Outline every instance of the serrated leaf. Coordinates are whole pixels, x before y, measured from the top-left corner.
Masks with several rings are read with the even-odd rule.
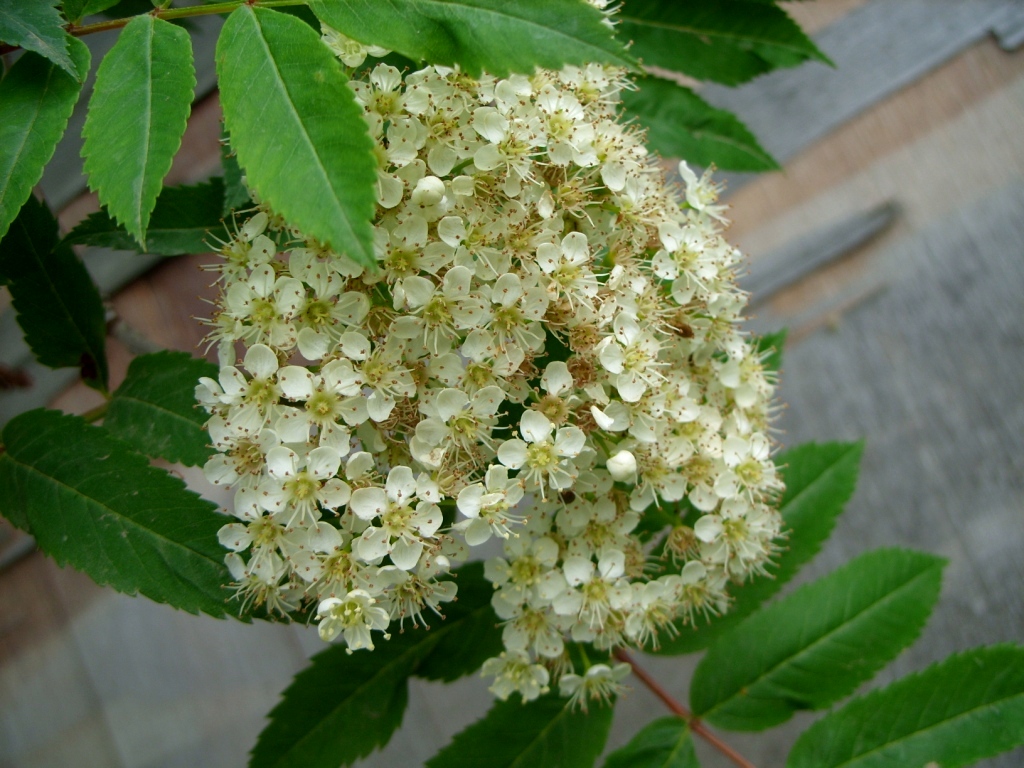
[[[135,17],[125,26],[116,42],[100,64],[83,131],[84,142],[82,152],[90,188],[98,193],[100,201],[139,243],[145,242],[151,214],[166,175],[182,140],[190,110],[196,82],[189,34],[177,26],[148,14]]]
[[[118,4],[121,0],[64,0],[63,6],[65,15],[69,20],[77,23],[84,17],[102,12]]]
[[[70,117],[80,95],[82,83],[90,67],[90,53],[85,44],[75,38],[68,44],[78,72],[78,79],[70,76],[51,62],[34,53],[27,52],[14,64],[0,83],[0,111],[3,115],[0,125],[0,239],[5,234],[42,174],[67,126]]]
[[[828,62],[827,58],[780,7],[757,0],[706,0],[700,3],[666,3],[659,0],[628,0],[619,16],[619,32],[622,37],[633,41],[632,53],[646,64],[684,73],[698,79],[736,85],[777,67],[792,66],[811,59]]]
[[[766,370],[777,373],[781,368],[784,348],[788,334],[788,329],[784,328],[778,331],[760,336],[753,339],[756,354],[761,356],[763,366]]]
[[[368,267],[374,266],[371,219],[375,209],[376,160],[366,124],[338,62],[309,26],[297,18],[266,9],[241,6],[230,15],[221,32],[217,47],[217,65],[225,123],[249,186],[278,213],[303,232]]]
[[[855,700],[816,723],[797,740],[786,764],[788,768],[879,768],[933,764],[948,768],[959,768],[1024,744],[1024,646],[1003,645],[966,651]]]
[[[757,172],[778,169],[779,165],[759,144],[756,139],[737,117],[729,112],[710,105],[690,89],[673,82],[655,77],[648,77],[638,81],[639,90],[624,90],[621,95],[626,114],[635,118],[647,131],[647,144],[666,157],[679,157],[701,166],[715,165],[726,170]]]
[[[700,768],[693,744],[691,733],[685,721],[678,717],[665,717],[650,723],[632,738],[628,744],[608,756],[604,764],[604,768]]]
[[[0,2],[0,41],[35,52],[57,65],[73,78],[83,79],[69,49],[70,36],[65,33],[61,16],[56,7],[58,0],[17,0],[17,2]]]
[[[129,594],[138,593],[189,612],[225,616],[228,592],[222,588],[232,579],[223,563],[224,554],[216,535],[226,518],[215,513],[215,506],[186,489],[181,481],[159,469],[101,427],[87,425],[81,418],[40,409],[17,416],[3,430],[4,453],[0,457],[0,512],[33,534],[40,548],[60,564],[68,564],[88,574],[99,583]]]
[[[610,726],[613,711],[611,706],[592,706],[586,713],[568,706],[567,700],[556,695],[550,694],[525,704],[517,697],[495,704],[484,717],[457,734],[450,743],[426,763],[427,768],[532,768],[536,766],[557,766],[561,768],[590,768],[603,749]]]
[[[822,708],[849,694],[913,642],[922,629],[938,597],[944,558],[900,549],[881,549],[862,555],[831,574],[758,611],[714,641],[695,671],[689,697],[695,715],[726,729],[759,730],[784,722],[797,710]]]
[[[490,601],[494,593],[494,586],[484,578],[482,562],[464,564],[456,573],[457,600],[444,604],[444,621],[433,622],[431,631],[439,635],[435,646],[416,671],[416,675],[425,679],[449,682],[477,671],[487,659],[498,655],[503,649],[502,632]]]
[[[538,67],[558,69],[567,64],[581,65],[594,62],[634,68],[634,62],[604,22],[604,15],[596,9],[576,0],[553,0],[511,3],[504,0],[393,0],[383,3],[373,0],[312,0],[309,5],[322,22],[365,44],[379,45],[413,59],[441,65],[456,65],[474,77],[484,70],[501,78],[513,72],[530,74]]]
[[[302,765],[306,768],[348,765],[386,743],[400,724],[407,701],[407,679],[413,675],[435,680],[450,681],[477,670],[482,662],[481,654],[495,655],[501,646],[500,631],[489,603],[493,589],[483,576],[482,563],[471,563],[457,570],[458,600],[444,605],[446,619],[433,621],[430,628],[403,629],[396,623],[390,628],[391,640],[378,639],[372,655],[362,651],[348,654],[344,645],[335,645],[313,657],[312,666],[298,674],[270,715],[271,722],[262,732],[252,754],[251,767]],[[473,646],[481,641],[483,649]],[[490,636],[482,629],[489,626]]]
[[[25,339],[40,363],[53,368],[78,367],[87,383],[102,390],[107,387],[108,367],[105,352],[105,312],[98,291],[81,262],[68,245],[59,242],[57,221],[46,205],[30,196],[0,244],[0,277],[9,287],[18,322],[25,335]]]
[[[728,613],[696,628],[678,625],[678,636],[661,638],[661,647],[651,652],[669,655],[688,653],[703,649],[724,632],[737,624],[778,591],[818,552],[833,530],[836,520],[855,489],[863,443],[807,443],[780,454],[775,459],[787,487],[779,507],[788,536],[784,543],[785,549],[767,569],[768,578],[756,578],[740,587],[730,590],[733,600]]]
[[[211,235],[225,232],[221,211],[224,205],[225,191],[223,180],[216,177],[196,185],[164,188],[158,197],[150,219],[145,241],[140,243],[104,211],[93,213],[75,227],[65,238],[66,243],[95,246],[168,256],[210,252]]]
[[[346,646],[335,645],[315,655],[310,666],[298,674],[283,695],[282,701],[269,713],[270,723],[260,735],[250,760],[250,768],[280,767],[300,765],[306,768],[335,768],[349,765],[387,743],[400,724],[408,701],[408,678],[437,641],[431,634],[420,631],[378,640],[372,654],[361,650],[348,655]]]
[[[104,427],[142,453],[191,466],[204,464],[211,454],[208,436],[203,427],[208,415],[196,406],[194,391],[200,377],[216,378],[218,370],[215,365],[182,352],[165,351],[138,357],[131,361],[125,380],[113,394],[104,418]]]
[[[228,216],[235,210],[250,206],[252,202],[248,190],[243,182],[244,175],[238,163],[237,157],[230,145],[230,139],[226,130],[222,130],[220,145],[220,152],[223,175],[224,193],[223,197],[222,212],[224,216]]]

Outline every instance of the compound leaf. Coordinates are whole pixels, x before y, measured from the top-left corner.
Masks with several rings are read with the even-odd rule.
[[[889,766],[940,765],[944,768],[959,768],[1024,744],[1024,646],[1002,645],[975,649],[955,655],[925,670],[858,698],[814,724],[796,742],[786,764],[788,768],[885,768]]]
[[[777,331],[752,338],[757,355],[761,356],[764,369],[777,374],[781,369],[784,349],[788,334],[788,329],[784,328]]]
[[[63,28],[63,20],[56,7],[58,0],[18,0],[14,2],[0,3],[0,41],[35,52],[57,65],[69,75],[81,81],[84,77],[69,51],[70,37]]]
[[[456,571],[457,600],[444,604],[444,621],[438,621],[430,632],[438,634],[437,644],[416,671],[416,675],[425,679],[451,682],[463,676],[476,672],[487,659],[498,655],[503,649],[499,620],[490,604],[494,591],[493,585],[484,578],[482,563],[477,562],[464,565]]]
[[[660,638],[661,646],[652,652],[670,655],[694,652],[702,649],[728,629],[734,626],[782,588],[820,549],[831,533],[838,517],[855,489],[863,443],[805,443],[778,455],[776,459],[786,485],[786,490],[780,502],[780,510],[788,536],[785,542],[785,549],[768,569],[769,578],[757,578],[731,591],[734,600],[728,613],[696,628],[680,625],[678,636]]]
[[[223,180],[217,177],[196,185],[163,188],[156,201],[143,242],[138,241],[105,211],[93,213],[74,228],[65,238],[66,243],[95,246],[168,256],[208,252],[211,232],[224,231],[222,212],[226,193]]]
[[[76,65],[77,77],[72,77],[56,65],[35,53],[27,52],[14,64],[0,83],[0,169],[0,239],[5,234],[42,174],[67,126],[90,65],[90,53],[85,44],[76,39],[70,39],[70,52]]]
[[[196,83],[190,37],[184,29],[148,14],[136,17],[125,26],[116,42],[100,64],[83,131],[84,143],[82,151],[91,189],[97,192],[101,202],[139,243],[145,243],[152,210],[185,130]]]
[[[0,244],[0,279],[8,285],[19,324],[24,332],[26,341],[41,364],[54,368],[79,367],[86,382],[99,389],[106,389],[108,370],[105,349],[105,313],[99,293],[81,262],[68,245],[58,241],[58,222],[45,204],[30,196]]]
[[[301,20],[283,13],[246,5],[232,12],[222,30],[217,47],[217,67],[226,127],[249,186],[278,213],[305,233],[368,267],[374,266],[371,219],[375,209],[376,160],[365,120],[335,56],[320,42],[318,34]]]
[[[647,77],[639,81],[639,89],[622,91],[622,101],[627,115],[636,118],[647,130],[647,143],[665,157],[679,157],[701,166],[715,165],[726,170],[758,172],[779,169],[779,165],[760,145],[743,123],[732,113],[712,106],[690,89],[668,80],[655,77]]]
[[[611,706],[592,705],[588,713],[569,706],[567,700],[556,695],[550,694],[525,704],[517,697],[494,705],[483,718],[457,734],[449,744],[426,763],[427,768],[476,768],[485,765],[491,768],[529,768],[533,766],[558,766],[562,768],[590,768],[602,750],[609,730],[613,711]]]
[[[604,764],[604,768],[700,768],[694,748],[691,733],[685,721],[678,717],[665,717],[650,723],[633,737],[629,743],[609,755]]]
[[[298,675],[270,716],[271,721],[260,736],[249,765],[256,767],[302,765],[311,768],[348,765],[386,743],[400,725],[408,697],[407,680],[412,675],[447,682],[476,671],[485,659],[501,650],[501,633],[489,602],[494,590],[483,576],[482,563],[470,563],[457,570],[458,600],[444,604],[445,619],[431,621],[431,628],[402,629],[397,623],[390,628],[391,639],[377,641],[372,656],[361,650],[349,655],[344,645],[333,646],[314,657],[312,666]]]
[[[196,406],[194,391],[200,376],[216,378],[218,368],[214,365],[183,352],[164,351],[137,357],[131,362],[125,380],[113,394],[104,419],[104,427],[144,454],[192,466],[203,464],[210,457],[209,440],[203,426],[208,416]]]
[[[84,17],[102,12],[118,4],[122,0],[64,0],[63,5],[64,13],[69,20],[77,23]]]
[[[706,0],[700,3],[684,2],[667,3],[660,0],[629,0],[620,15],[619,33],[633,42],[632,52],[646,64],[684,73],[694,78],[736,85],[778,67],[794,66],[811,58],[828,63],[827,58],[780,7],[760,0]]]
[[[251,205],[251,200],[249,192],[244,183],[244,175],[240,167],[236,156],[230,144],[230,138],[225,129],[222,133],[220,142],[224,189],[224,196],[222,213],[226,216],[230,215],[232,211]]]
[[[689,696],[695,715],[722,727],[737,730],[760,730],[785,721],[797,710],[822,708],[849,694],[914,641],[924,625],[938,597],[944,560],[932,555],[898,549],[881,549],[862,555],[831,574],[758,611],[714,641],[695,671]]]
[[[379,45],[414,59],[442,65],[459,65],[461,69],[474,76],[485,70],[496,76],[507,76],[510,72],[531,73],[538,67],[558,69],[564,65],[597,62],[633,68],[634,63],[606,24],[600,11],[576,0],[547,0],[510,3],[505,0],[342,0],[312,0],[310,6],[322,22],[365,44]]]
[[[216,513],[214,505],[186,489],[182,481],[151,465],[146,457],[136,453],[101,427],[91,426],[78,417],[40,409],[23,414],[8,422],[3,431],[4,454],[0,455],[0,511],[14,523],[32,533],[41,549],[61,564],[69,564],[101,583],[131,595],[137,593],[192,613],[204,612],[216,617],[225,616],[228,593],[223,587],[230,579],[216,534],[226,518]]]

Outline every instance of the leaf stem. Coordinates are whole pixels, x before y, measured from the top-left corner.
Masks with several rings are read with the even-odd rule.
[[[79,417],[89,423],[93,423],[104,417],[109,405],[109,401],[105,401],[99,405],[81,414]]]
[[[267,7],[305,5],[309,0],[232,0],[227,2],[181,8],[156,8],[148,14],[157,18],[168,20],[217,14],[227,14],[244,5]],[[120,28],[125,26],[137,16],[132,16],[84,25],[69,23],[63,29],[73,36],[80,37],[91,34]],[[18,50],[22,46],[12,45],[0,45],[0,56]]]
[[[692,732],[700,736],[733,762],[741,768],[757,768],[755,766],[712,732],[691,712],[670,695],[649,673],[641,667],[622,649],[617,649],[614,654],[616,658],[628,664],[631,668],[633,674],[658,698],[665,704],[668,709],[685,721]]]

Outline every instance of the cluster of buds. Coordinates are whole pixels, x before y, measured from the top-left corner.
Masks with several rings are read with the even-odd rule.
[[[781,530],[775,502],[781,489],[768,436],[774,380],[737,326],[746,299],[733,280],[742,255],[724,241],[715,185],[680,165],[684,188],[668,182],[637,127],[620,123],[619,91],[630,86],[622,71],[595,65],[498,79],[434,66],[405,74],[380,63],[350,82],[376,143],[378,162],[374,268],[366,268],[306,237],[263,205],[221,248],[220,295],[209,338],[221,355],[220,380],[203,379],[197,390],[217,453],[204,468],[210,481],[235,488],[232,522],[219,532],[241,598],[284,613],[312,605],[325,641],[342,635],[350,650],[370,648],[393,621],[421,622],[457,594],[449,569],[473,548],[497,537],[504,553],[485,562],[506,650],[483,666],[498,696],[535,697],[555,683],[577,699],[610,695],[624,672],[601,663],[577,672],[568,661],[567,638],[608,650],[625,645],[650,645],[677,624],[728,609],[728,587],[764,570]],[[332,31],[324,39],[353,68],[367,52]]]

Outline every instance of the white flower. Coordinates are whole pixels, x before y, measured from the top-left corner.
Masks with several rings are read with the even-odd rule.
[[[563,570],[569,588],[553,600],[552,607],[557,614],[579,616],[581,626],[591,629],[602,629],[611,611],[627,607],[631,598],[630,587],[623,577],[625,564],[625,555],[621,550],[607,549],[601,555],[596,570],[592,560],[574,556],[566,558]]]
[[[511,469],[523,469],[522,476],[529,486],[539,488],[543,496],[545,481],[555,490],[570,487],[577,474],[576,468],[571,460],[579,455],[587,438],[579,428],[571,426],[558,429],[552,441],[553,425],[544,415],[528,409],[522,416],[520,433],[526,440],[516,439],[505,441],[498,449],[497,456],[500,462]]]
[[[549,673],[542,665],[531,663],[530,657],[523,651],[511,650],[501,653],[499,657],[486,660],[481,669],[481,675],[496,677],[489,689],[501,700],[506,700],[514,692],[519,692],[524,701],[532,701],[548,691]]]
[[[258,487],[258,503],[261,508],[274,514],[278,519],[286,520],[285,525],[291,526],[298,520],[299,524],[314,523],[320,518],[318,504],[333,510],[349,501],[350,489],[346,484],[335,477],[339,469],[341,457],[335,449],[328,447],[321,447],[311,450],[303,463],[295,452],[284,446],[277,446],[267,453],[267,467],[269,476]]]
[[[775,379],[740,328],[746,296],[734,283],[742,255],[724,240],[716,185],[681,165],[686,203],[641,143],[641,132],[618,122],[626,73],[600,64],[500,78],[435,66],[406,74],[383,64],[353,74],[350,84],[365,117],[377,164],[373,270],[314,240],[264,203],[223,246],[216,284],[221,289],[208,336],[224,364],[217,379],[204,378],[195,389],[216,454],[203,468],[210,481],[234,488],[233,520],[219,532],[240,599],[286,614],[315,599],[325,639],[345,635],[349,649],[373,647],[372,635],[394,621],[421,624],[456,596],[456,580],[445,577],[474,547],[500,536],[503,555],[485,561],[506,653],[484,665],[499,696],[539,697],[554,677],[577,705],[614,695],[625,668],[600,663],[565,675],[567,638],[609,652],[627,643],[654,645],[680,621],[727,610],[729,588],[765,571],[782,523],[775,505],[783,486],[770,456]],[[352,68],[374,51],[325,27],[324,40]],[[650,547],[648,537],[669,532],[668,547]],[[680,504],[702,514],[684,526]],[[444,532],[442,510],[458,516]],[[245,365],[234,366],[237,345]]]
[[[718,199],[718,188],[711,180],[712,167],[707,169],[699,180],[695,174],[683,160],[677,168],[686,186],[686,199],[691,208],[699,212],[704,213],[716,219],[723,220],[722,213],[724,206],[713,205]]]
[[[631,673],[629,664],[621,663],[612,667],[598,663],[590,666],[582,676],[572,673],[564,675],[559,679],[559,691],[562,696],[570,698],[569,706],[578,707],[586,713],[589,701],[598,701],[606,705],[623,690],[622,681]]]
[[[339,633],[343,634],[349,652],[365,648],[373,651],[374,646],[370,630],[382,631],[387,629],[390,617],[387,611],[374,605],[377,601],[364,590],[354,589],[343,598],[327,598],[320,603],[316,617],[319,622],[318,630],[322,639],[329,642],[335,638]],[[385,634],[385,639],[389,639],[389,635]]]
[[[376,561],[388,554],[394,566],[407,571],[415,567],[423,551],[425,542],[433,537],[442,522],[441,510],[435,503],[420,500],[413,508],[413,499],[436,494],[436,486],[426,478],[415,479],[409,467],[397,466],[390,471],[384,488],[374,487],[359,488],[352,493],[348,508],[361,520],[372,521],[379,518],[380,526],[372,525],[364,530],[355,547],[360,557],[367,561]]]
[[[465,487],[458,495],[457,504],[459,511],[469,519],[453,526],[463,531],[469,546],[476,546],[486,541],[494,534],[506,539],[511,535],[509,525],[520,522],[522,517],[511,512],[523,498],[524,492],[520,484],[509,479],[507,467],[493,464],[487,471],[484,484],[477,483]]]

